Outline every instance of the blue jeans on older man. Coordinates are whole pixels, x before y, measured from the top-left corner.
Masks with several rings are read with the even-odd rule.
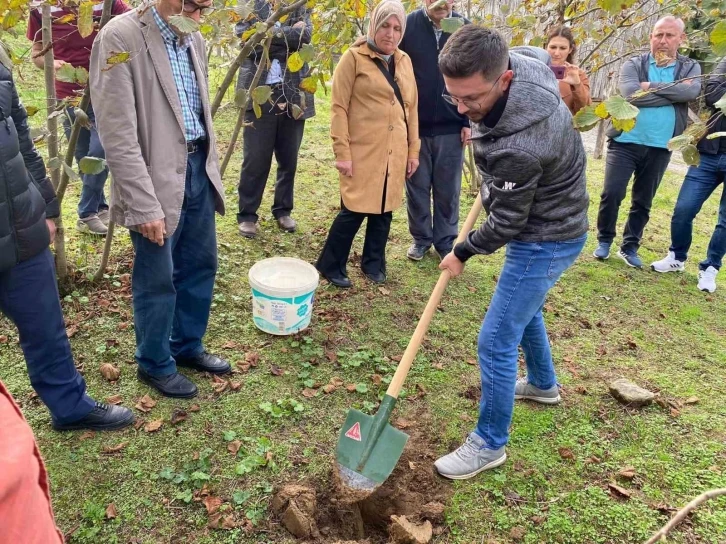
[[[693,221],[701,209],[703,204],[720,185],[724,185],[726,178],[726,154],[711,155],[702,153],[699,166],[691,166],[688,171],[680,190],[671,222],[671,237],[672,243],[670,249],[679,261],[685,262],[692,242]],[[719,271],[723,257],[726,253],[726,184],[720,200],[718,219],[708,247],[706,259],[699,264],[700,270],[706,270],[710,265]]]
[[[193,357],[203,352],[202,340],[207,328],[217,267],[217,247],[215,225],[215,203],[214,190],[206,172],[206,152],[202,149],[188,155],[184,198],[178,226],[171,237],[165,240],[163,246],[153,243],[137,232],[131,230],[131,237],[135,252],[132,283],[135,329],[137,346],[135,357],[138,364],[147,374],[157,377],[167,376],[176,372],[175,356]]]
[[[98,174],[81,174],[82,180],[82,187],[81,194],[77,209],[80,218],[85,218],[96,214],[100,211],[109,208],[104,193],[104,186],[108,176],[108,169],[106,168]],[[105,152],[102,146],[95,124],[95,116],[91,105],[88,106],[87,114],[91,125],[90,129],[82,128],[79,134],[74,154],[78,164],[85,156],[100,158],[105,158]],[[70,137],[72,125],[75,119],[74,109],[68,106],[64,120],[64,129],[66,137]]]
[[[557,384],[549,342],[542,313],[546,295],[566,269],[573,264],[585,244],[586,234],[574,239],[554,242],[528,242],[512,241],[507,245],[505,261],[489,307],[484,318],[478,341],[478,358],[481,372],[482,390],[479,418],[476,431],[492,450],[507,445],[514,402],[515,385],[517,378],[518,345],[524,350],[529,382],[536,387],[547,390]]]

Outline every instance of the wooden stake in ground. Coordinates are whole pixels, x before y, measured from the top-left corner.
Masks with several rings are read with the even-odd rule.
[[[726,495],[726,488],[721,488],[708,491],[695,498],[682,509],[662,528],[651,537],[645,544],[653,544],[666,541],[666,535],[685,519],[689,513],[703,503],[709,500],[717,497]]]

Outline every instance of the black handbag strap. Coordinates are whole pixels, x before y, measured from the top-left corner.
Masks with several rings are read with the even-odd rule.
[[[406,126],[408,126],[407,121],[407,117],[405,107],[400,88],[389,70],[385,66],[381,58],[377,57],[373,59],[376,65],[382,73],[392,88],[397,99],[401,106],[403,111],[404,119]]]

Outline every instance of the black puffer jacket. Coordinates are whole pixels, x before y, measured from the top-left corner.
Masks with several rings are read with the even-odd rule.
[[[59,216],[59,206],[52,186],[47,177],[45,166],[31,139],[27,119],[27,114],[19,99],[10,70],[0,62],[0,273],[38,254],[48,247],[50,239],[45,219]]]

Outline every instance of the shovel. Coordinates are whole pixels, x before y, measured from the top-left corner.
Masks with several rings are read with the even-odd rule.
[[[336,452],[339,481],[356,501],[362,500],[386,480],[395,467],[402,453],[409,436],[388,423],[401,389],[451,276],[448,270],[443,270],[440,275],[411,339],[400,361],[378,410],[373,417],[356,410],[350,409],[340,433]],[[455,243],[461,242],[472,229],[482,209],[481,197],[479,194],[463,225]]]

